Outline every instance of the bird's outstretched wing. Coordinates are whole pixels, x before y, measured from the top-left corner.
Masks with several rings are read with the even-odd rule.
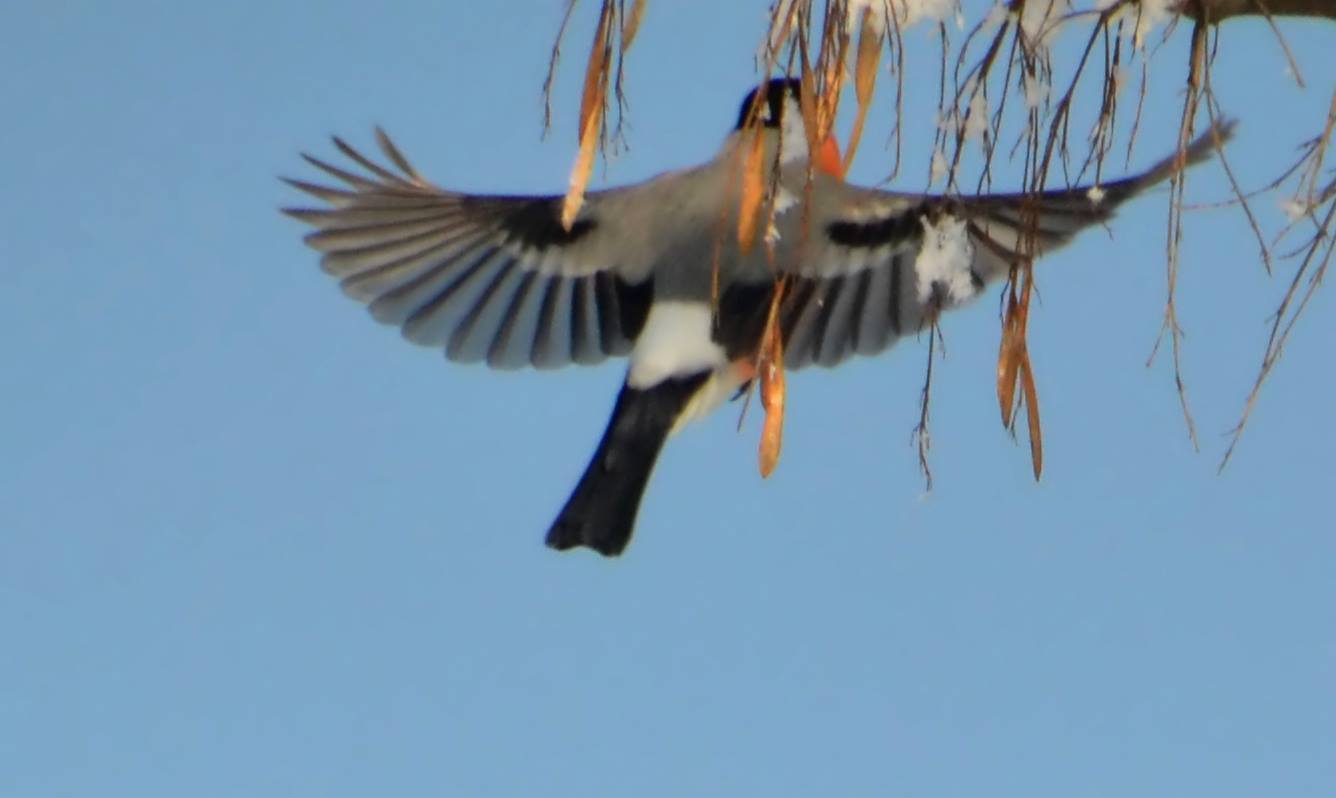
[[[1232,134],[1232,122],[1208,130],[1189,145],[1181,162],[1175,153],[1138,175],[1098,186],[1040,192],[951,197],[878,191],[818,177],[805,240],[810,242],[799,257],[777,264],[787,283],[780,310],[781,329],[785,339],[785,366],[795,368],[811,364],[832,367],[852,355],[872,355],[889,347],[898,337],[919,332],[937,313],[975,297],[987,283],[1006,276],[1025,255],[1041,256],[1067,243],[1083,229],[1109,221],[1119,205],[1188,166],[1205,160]],[[738,325],[760,328],[772,287],[737,286],[720,316],[748,312],[754,315]]]
[[[651,264],[641,259],[634,242],[623,241],[607,210],[619,191],[593,192],[569,231],[559,223],[560,197],[478,196],[447,191],[430,184],[417,173],[383,131],[377,130],[378,146],[392,168],[374,162],[336,137],[335,146],[360,169],[349,171],[308,155],[305,160],[342,184],[337,187],[287,179],[288,184],[328,204],[326,208],[286,208],[284,212],[315,227],[305,242],[322,253],[321,268],[339,279],[345,292],[368,306],[376,320],[401,327],[405,337],[419,344],[443,347],[449,359],[506,368],[553,368],[572,363],[592,363],[627,353],[647,314],[651,291]]]

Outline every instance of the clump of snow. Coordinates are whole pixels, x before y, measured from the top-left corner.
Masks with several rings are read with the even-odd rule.
[[[969,78],[961,89],[961,95],[969,95],[970,99],[963,114],[955,107],[943,109],[939,108],[934,117],[934,124],[937,129],[952,135],[958,135],[970,140],[982,140],[987,134],[989,127],[989,104],[983,91],[979,88],[975,78]]]
[[[1087,190],[1086,194],[1087,198],[1094,204],[1098,204],[1102,202],[1106,193],[1099,185],[1093,185]]]
[[[956,17],[959,24],[961,18],[957,0],[850,0],[847,4],[846,26],[853,31],[862,26],[865,11],[870,23],[877,32],[884,32],[888,26],[903,30],[923,20],[941,22],[952,16]]]
[[[1145,37],[1154,29],[1168,20],[1173,16],[1173,9],[1176,4],[1175,0],[1141,0],[1136,18],[1134,37],[1135,46],[1139,48],[1144,47]]]
[[[936,114],[934,123],[937,129],[953,136],[963,132],[963,125],[961,117],[957,110],[953,107],[943,113],[940,109]]]
[[[929,180],[930,184],[935,184],[945,176],[947,172],[948,166],[944,151],[942,147],[938,146],[934,151],[931,159]]]
[[[1120,93],[1128,82],[1129,72],[1126,66],[1119,64],[1113,71],[1111,77],[1114,84],[1114,92],[1115,96]]]
[[[978,292],[971,270],[974,259],[974,246],[968,234],[966,221],[946,213],[935,223],[925,215],[919,217],[924,230],[923,242],[915,262],[917,298],[920,303],[926,303],[934,292],[939,285],[951,303],[958,304],[971,298]]]
[[[1294,196],[1281,201],[1281,206],[1290,221],[1294,222],[1308,215],[1312,210],[1312,205],[1309,201],[1302,197]]]
[[[1052,42],[1060,28],[1064,10],[1071,5],[1067,0],[1026,0],[1021,12],[1019,23],[1028,43],[1037,48],[1047,48]]]
[[[1041,74],[1037,71],[1031,72],[1027,71],[1023,78],[1023,92],[1027,110],[1034,110],[1039,108],[1047,102],[1051,93],[1051,85],[1046,75]]]
[[[1175,7],[1179,4],[1179,0],[1137,0],[1124,5],[1117,13],[1128,17],[1134,23],[1127,29],[1137,49],[1144,48],[1146,36],[1173,17]],[[1095,0],[1094,9],[1102,12],[1112,7],[1122,0]]]
[[[893,30],[903,30],[923,21],[939,23],[954,16],[957,26],[963,29],[964,19],[958,0],[847,0],[845,7],[845,26],[851,33],[860,30],[866,14],[874,33],[881,34],[889,27]],[[798,0],[775,0],[766,14],[771,23],[769,31],[757,54],[758,62],[767,63],[767,56],[777,53],[782,45],[781,32],[786,29],[792,32],[797,24]]]
[[[970,100],[966,117],[964,123],[964,136],[970,140],[983,140],[988,129],[988,104],[983,92],[976,90]]]

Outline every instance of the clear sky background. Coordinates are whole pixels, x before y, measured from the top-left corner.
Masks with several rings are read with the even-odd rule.
[[[577,14],[556,88],[553,136],[540,143],[540,90],[560,3],[58,3],[17,0],[0,9],[0,665],[0,796],[730,795],[1327,796],[1336,794],[1336,527],[1332,520],[1336,319],[1330,288],[1318,294],[1228,470],[1215,467],[1259,360],[1268,316],[1293,266],[1268,279],[1236,211],[1191,215],[1180,290],[1189,386],[1204,452],[1189,447],[1166,360],[1144,369],[1163,304],[1164,191],[1044,262],[1030,340],[1041,392],[1047,459],[1042,483],[998,421],[993,386],[998,331],[996,293],[947,319],[932,408],[934,489],[926,495],[911,443],[926,347],[911,339],[877,359],[791,375],[784,457],[766,482],[754,470],[758,420],[728,408],[670,441],[646,496],[634,542],[621,560],[546,550],[541,539],[600,436],[624,366],[504,374],[452,364],[375,323],[320,273],[297,224],[274,209],[300,200],[275,175],[312,176],[297,152],[331,155],[330,132],[365,146],[382,123],[429,178],[465,190],[552,192],[565,186],[593,4]],[[652,2],[629,63],[630,147],[599,180],[622,183],[711,156],[751,81],[764,3]],[[1297,90],[1264,23],[1229,23],[1215,83],[1242,126],[1231,152],[1245,186],[1270,180],[1320,126],[1333,85],[1331,24],[1281,23],[1310,84]],[[923,187],[937,78],[928,30],[913,32],[902,188]],[[1171,146],[1188,35],[1180,29],[1160,53],[1133,167],[1147,165]],[[884,114],[850,177],[872,183],[886,171]],[[1225,185],[1214,165],[1193,173],[1191,199],[1222,199]],[[1272,196],[1257,205],[1270,225],[1282,217]]]

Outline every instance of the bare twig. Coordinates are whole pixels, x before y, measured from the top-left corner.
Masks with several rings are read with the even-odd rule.
[[[1324,277],[1336,246],[1336,238],[1332,234],[1336,211],[1336,179],[1323,190],[1310,195],[1316,204],[1308,204],[1306,215],[1314,221],[1315,229],[1304,250],[1304,256],[1272,318],[1270,334],[1253,385],[1246,398],[1238,421],[1230,433],[1230,442],[1219,464],[1219,471],[1224,469],[1235,451],[1254,408],[1262,387],[1282,355],[1290,334]],[[1323,130],[1310,145],[1308,159],[1310,166],[1301,177],[1301,182],[1307,182],[1307,174],[1315,176],[1320,171],[1324,155],[1336,127],[1336,92],[1333,92]],[[1314,211],[1323,204],[1327,204],[1327,211],[1319,220]],[[1307,277],[1306,288],[1298,294]]]

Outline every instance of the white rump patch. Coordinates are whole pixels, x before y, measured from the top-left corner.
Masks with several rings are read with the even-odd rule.
[[[951,303],[958,304],[973,298],[978,292],[971,271],[974,258],[974,244],[970,239],[965,221],[946,214],[935,224],[925,215],[920,217],[924,230],[924,240],[915,262],[917,298],[920,304],[926,303],[934,292],[934,286],[941,285]]]
[[[657,301],[651,307],[643,329],[631,353],[627,382],[630,387],[640,389],[651,387],[670,377],[685,376],[725,365],[727,360],[724,350],[712,340],[712,318],[709,302]]]

